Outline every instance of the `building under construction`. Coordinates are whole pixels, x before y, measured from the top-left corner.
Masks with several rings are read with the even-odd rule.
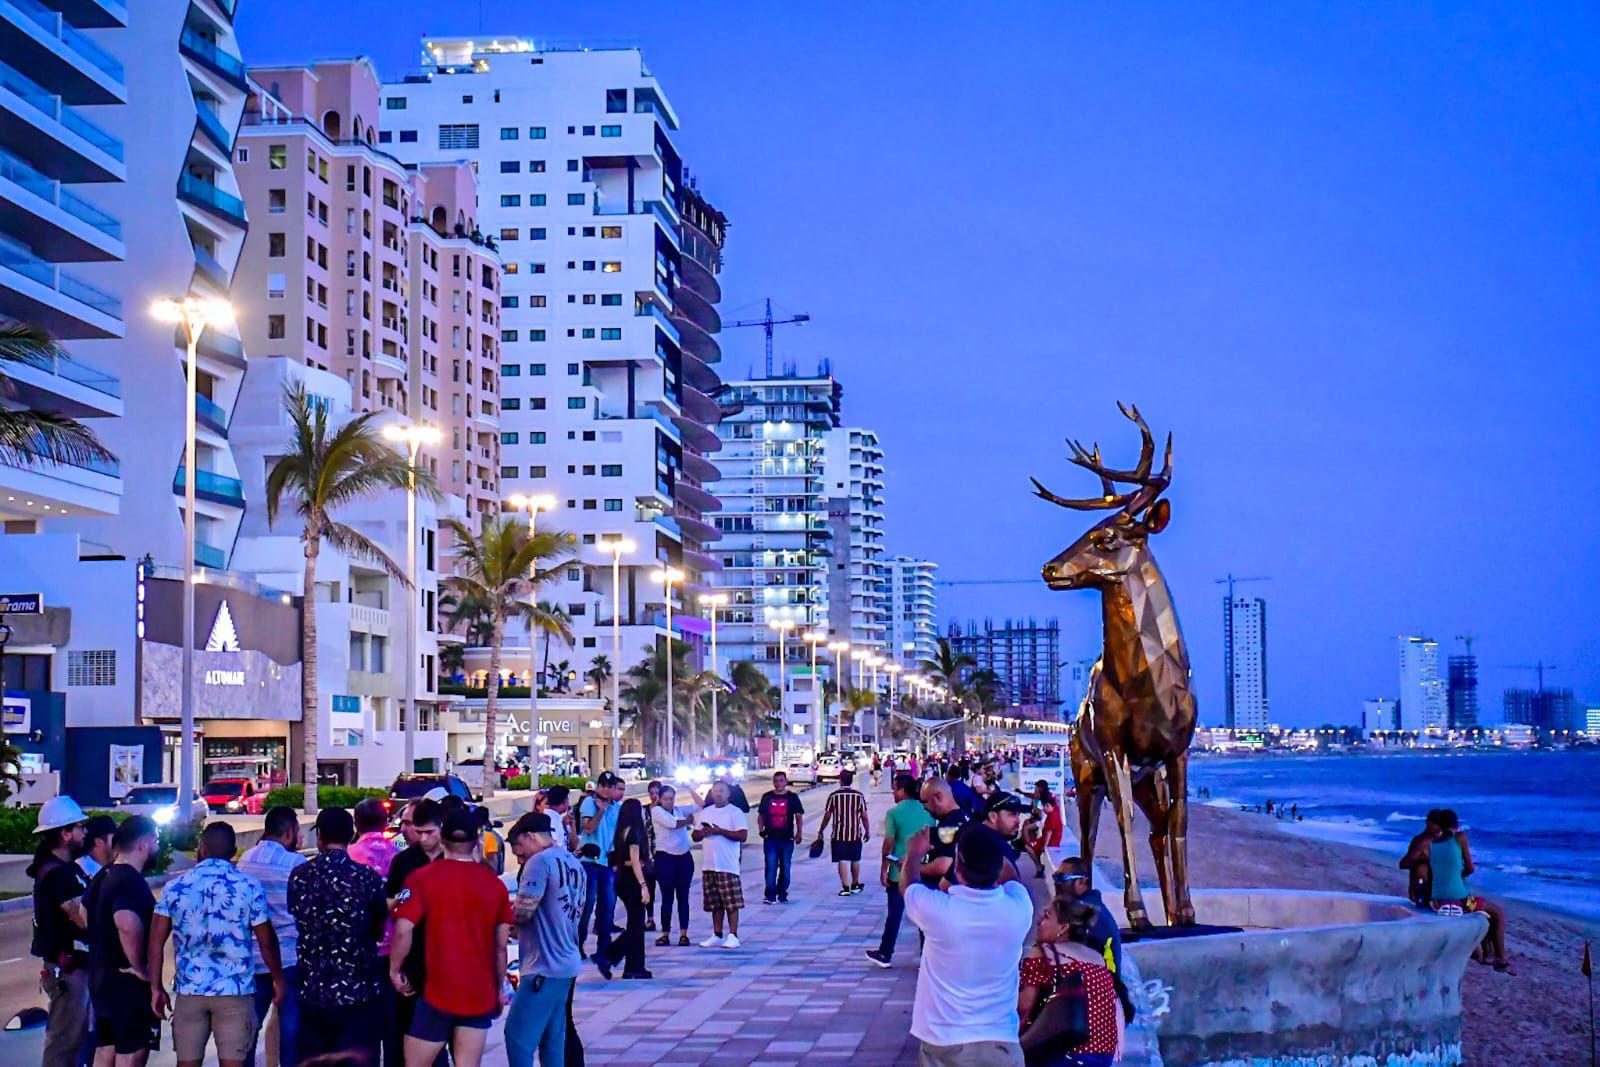
[[[1007,619],[998,626],[988,618],[982,622],[950,623],[947,635],[954,654],[971,656],[978,668],[992,671],[1000,681],[1003,699],[1016,715],[1059,719],[1061,709],[1060,686],[1060,627],[1058,619],[1051,618],[1041,622],[1029,617],[1025,620]]]

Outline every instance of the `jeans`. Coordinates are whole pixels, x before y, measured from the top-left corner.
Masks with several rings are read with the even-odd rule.
[[[602,953],[609,949],[613,930],[616,901],[615,872],[607,866],[586,860],[582,862],[586,874],[586,890],[578,930],[580,948],[589,933],[591,914],[593,918],[593,929],[597,940],[595,952]]]
[[[551,978],[540,975],[529,975],[522,978],[505,1020],[504,1036],[509,1067],[532,1067],[537,1052],[540,1067],[565,1067],[566,1051],[567,1003],[575,980],[571,978]]]
[[[344,1006],[320,1006],[302,1001],[299,1006],[299,1028],[296,1051],[301,1059],[337,1052],[352,1051],[366,1055],[368,1062],[376,1062],[380,1052],[382,1021],[377,1016],[376,1001]]]
[[[283,971],[287,988],[283,1002],[276,1008],[279,1031],[278,1054],[280,1064],[291,1065],[298,1063],[299,1059],[296,1053],[296,1043],[299,1027],[298,966],[290,966]],[[246,1067],[255,1067],[257,1049],[263,1042],[269,1008],[272,1002],[273,990],[270,973],[260,973],[255,978],[254,1005],[258,1022],[255,1036],[245,1058]]]
[[[89,991],[89,971],[86,967],[65,971],[47,966],[41,987],[49,999],[49,1011],[41,1063],[47,1067],[77,1067],[84,1047],[92,1043],[89,1039],[90,998]]]
[[[881,956],[889,959],[893,955],[905,908],[898,881],[893,879],[886,889],[887,905],[887,912],[884,929],[878,951]]]
[[[660,928],[663,933],[670,931],[672,910],[676,900],[679,931],[686,934],[690,907],[689,894],[694,872],[693,856],[687,853],[680,855],[659,852],[655,854],[654,872],[660,896]]]
[[[793,840],[779,840],[768,837],[763,840],[763,846],[765,865],[765,899],[770,900],[787,900],[790,885],[791,869],[794,844]]]
[[[643,888],[636,879],[631,868],[625,868],[615,875],[616,892],[624,906],[626,914],[626,929],[620,936],[613,940],[602,955],[613,965],[623,961],[625,975],[645,971],[645,921],[647,910],[643,902]]]

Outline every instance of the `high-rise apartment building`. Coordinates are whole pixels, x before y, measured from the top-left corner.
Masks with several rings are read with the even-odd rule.
[[[1053,618],[1041,622],[1030,619],[1006,620],[997,627],[992,620],[950,624],[947,635],[954,654],[972,656],[979,670],[992,670],[1000,681],[1001,699],[1016,713],[1031,717],[1058,718],[1061,712],[1060,685],[1060,622]]]
[[[1089,688],[1097,658],[1071,660],[1066,665],[1068,686],[1065,692],[1064,715],[1068,718],[1075,716],[1089,694]]]
[[[1447,716],[1449,728],[1453,730],[1468,730],[1476,728],[1479,724],[1478,679],[1476,657],[1469,653],[1449,656],[1447,664]]]
[[[801,639],[781,641],[771,623],[787,624],[792,635],[832,631],[828,588],[833,566],[845,563],[845,550],[830,527],[824,476],[823,438],[839,426],[842,388],[823,365],[816,374],[732,380],[717,394],[727,413],[717,428],[722,447],[718,455],[722,509],[714,520],[722,538],[718,546],[721,566],[714,582],[730,599],[719,615],[719,653],[724,663],[747,659],[777,681],[780,645],[786,646],[788,667],[809,666],[810,649]],[[791,725],[810,726],[810,690],[791,686],[784,699]]]
[[[889,596],[889,656],[906,671],[918,671],[923,663],[934,658],[937,651],[938,626],[935,575],[938,565],[930,561],[899,555],[887,561]]]
[[[822,437],[823,487],[834,552],[828,574],[827,592],[829,633],[855,647],[883,654],[892,654],[888,647],[890,612],[889,566],[884,557],[883,532],[883,453],[875,432],[855,426],[829,429]]]
[[[1226,726],[1236,730],[1263,730],[1269,725],[1266,648],[1267,644],[1266,609],[1263,597],[1224,597],[1224,649],[1226,676]]]
[[[1410,731],[1446,728],[1448,724],[1448,713],[1444,680],[1439,677],[1437,642],[1428,637],[1403,635],[1397,638],[1400,661],[1400,729]]]
[[[427,40],[422,73],[383,86],[379,147],[410,163],[457,159],[471,163],[478,178],[477,226],[498,243],[503,262],[500,301],[499,462],[501,494],[552,494],[559,509],[539,522],[578,535],[580,559],[547,598],[568,610],[575,629],[574,661],[584,668],[598,655],[612,657],[613,580],[607,541],[623,537],[636,545],[620,567],[621,670],[634,664],[664,636],[664,590],[650,575],[666,563],[687,576],[675,589],[675,630],[699,634],[706,626],[691,608],[718,564],[709,547],[719,534],[706,517],[719,503],[707,486],[717,480],[717,378],[721,253],[726,219],[697,192],[675,145],[678,118],[636,49],[547,49],[521,38]],[[512,669],[531,654],[508,648]]]

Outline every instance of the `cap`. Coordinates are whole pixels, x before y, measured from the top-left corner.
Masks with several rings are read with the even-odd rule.
[[[553,832],[552,822],[548,814],[544,812],[529,812],[522,815],[513,826],[507,836],[508,840],[513,840],[519,836],[529,833],[538,833],[549,834]]]
[[[609,771],[604,771],[598,777],[596,781],[597,787],[611,787],[621,783],[622,779],[615,774]]]
[[[477,840],[481,824],[478,815],[473,811],[464,809],[449,814],[444,821],[442,829],[443,840],[459,843]]]
[[[86,821],[86,816],[79,804],[70,796],[56,796],[46,801],[40,809],[38,820],[34,833],[42,833],[50,830],[74,825]]]
[[[1013,793],[1002,791],[998,791],[990,796],[984,810],[986,814],[998,811],[1006,811],[1021,814],[1025,814],[1031,811],[1031,806],[1027,801]]]

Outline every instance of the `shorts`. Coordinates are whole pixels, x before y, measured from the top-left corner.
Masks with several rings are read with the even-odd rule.
[[[704,899],[704,909],[708,912],[741,910],[745,906],[740,875],[732,872],[710,871],[702,871],[702,880]]]
[[[208,1041],[215,1037],[217,1059],[224,1061],[242,1061],[253,1045],[259,1023],[255,1011],[253,994],[232,996],[177,994],[172,1013],[172,1028],[174,1049],[179,1061],[203,1061]]]
[[[459,1015],[446,1012],[434,1007],[423,997],[417,1000],[411,1024],[407,1030],[407,1035],[431,1043],[448,1043],[455,1029],[461,1027],[484,1030],[489,1029],[493,1019],[499,1015],[498,1008],[490,1013],[479,1015]]]
[[[985,1041],[941,1046],[920,1040],[918,1060],[919,1067],[1023,1067],[1024,1059],[1020,1045],[1016,1042]]]
[[[1436,912],[1443,912],[1447,909],[1459,909],[1462,914],[1472,914],[1482,910],[1482,903],[1480,899],[1474,896],[1470,896],[1461,900],[1434,900],[1430,902],[1430,908]]]
[[[112,1046],[119,1055],[130,1055],[142,1051],[160,1049],[160,1023],[151,1007],[151,985],[129,975],[116,973],[104,976],[100,987],[91,993],[91,1002],[94,1018],[94,1034],[96,1047]]]
[[[862,854],[862,843],[858,841],[848,841],[832,840],[831,845],[831,853],[832,861],[836,863],[845,862],[859,862]]]

